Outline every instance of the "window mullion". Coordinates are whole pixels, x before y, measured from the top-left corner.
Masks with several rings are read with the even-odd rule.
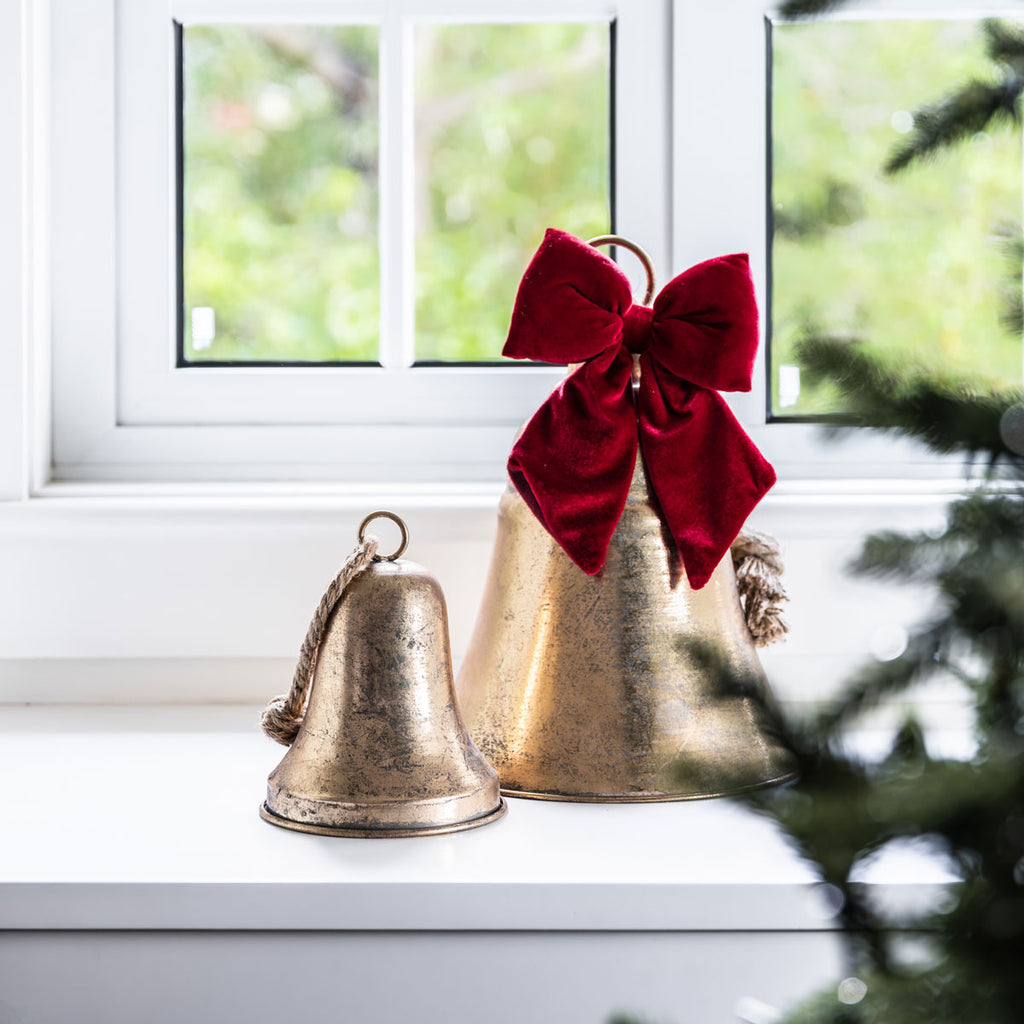
[[[413,178],[414,174],[412,34],[412,23],[401,9],[390,6],[381,22],[379,77],[380,84],[379,191],[381,321],[379,358],[383,367],[397,369],[411,366],[415,358],[414,337],[414,295]]]

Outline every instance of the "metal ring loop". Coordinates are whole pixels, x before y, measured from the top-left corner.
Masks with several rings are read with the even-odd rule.
[[[647,289],[643,299],[643,305],[648,305],[653,297],[655,289],[655,276],[652,262],[650,256],[637,244],[621,236],[611,234],[593,237],[586,243],[595,247],[602,245],[617,245],[627,249],[636,255],[643,266],[647,276]]]
[[[408,544],[409,536],[408,527],[402,518],[395,513],[385,510],[379,510],[370,513],[363,519],[358,528],[357,537],[359,543],[363,543],[365,536],[365,530],[369,523],[378,518],[386,518],[397,524],[401,533],[401,540],[398,548],[391,555],[374,555],[374,561],[393,561],[399,558],[404,552]]]

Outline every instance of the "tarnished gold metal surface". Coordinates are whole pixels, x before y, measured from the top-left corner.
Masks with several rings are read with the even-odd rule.
[[[298,822],[279,817],[271,812],[264,803],[260,808],[260,815],[265,821],[291,830],[312,834],[351,838],[410,838],[451,833],[479,827],[497,820],[506,814],[508,806],[502,799],[496,809],[490,813],[477,818],[452,824],[425,827],[397,828],[388,827],[375,829],[335,827]]]
[[[329,835],[375,837],[426,835],[476,827],[497,819],[505,812],[496,773],[469,738],[458,709],[453,686],[446,607],[438,581],[423,568],[409,561],[378,561],[352,580],[328,622],[318,656],[305,718],[293,745],[269,778],[266,803],[260,811],[265,820],[290,829]]]
[[[545,799],[610,802],[673,800],[717,796],[784,781],[794,775],[793,757],[764,728],[771,696],[740,607],[732,565],[728,554],[703,590],[691,591],[672,543],[652,502],[642,459],[638,458],[629,497],[601,574],[591,577],[574,565],[510,486],[500,502],[496,544],[477,624],[456,685],[463,713],[475,742],[499,772],[504,794]]]

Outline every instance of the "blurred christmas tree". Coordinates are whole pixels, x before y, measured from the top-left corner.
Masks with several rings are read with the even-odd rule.
[[[896,659],[868,664],[846,686],[836,705],[810,723],[778,722],[800,758],[802,778],[791,788],[752,795],[746,802],[779,823],[796,847],[842,895],[841,919],[853,977],[783,1019],[791,1024],[948,1022],[986,1024],[1020,1022],[1024,1013],[1024,688],[1024,412],[1021,392],[976,394],[964,385],[885,367],[850,343],[815,337],[801,347],[805,366],[815,375],[840,383],[862,425],[918,437],[934,451],[985,457],[986,477],[971,493],[951,505],[943,533],[879,533],[868,538],[854,568],[858,574],[885,581],[925,584],[937,597],[932,615],[909,636],[905,650]],[[968,761],[931,757],[918,723],[909,718],[881,763],[860,758],[844,736],[864,711],[929,680],[942,677],[958,679],[968,691],[974,715],[976,748]],[[941,905],[912,916],[897,916],[873,905],[868,891],[853,880],[858,864],[893,841],[912,841],[942,857],[962,879]]]
[[[835,705],[809,723],[779,722],[801,760],[802,778],[791,788],[752,795],[746,803],[777,821],[800,851],[842,896],[840,915],[852,976],[783,1017],[786,1024],[922,1024],[1016,1024],[1024,1019],[1024,408],[1021,391],[987,391],[931,370],[888,364],[850,340],[817,336],[805,338],[798,355],[805,374],[837,385],[857,425],[916,438],[937,454],[959,453],[985,466],[971,492],[950,506],[944,532],[880,533],[868,538],[852,570],[879,581],[918,584],[935,595],[933,613],[912,633],[899,657],[865,666],[846,686]],[[1019,123],[1024,77],[1024,32],[1000,21],[984,25],[990,55],[1002,71],[996,80],[969,82],[914,115],[915,131],[889,160],[888,171],[898,172],[999,121]],[[974,721],[974,752],[966,761],[931,755],[921,727],[909,717],[882,761],[859,757],[847,734],[864,711],[936,678],[957,679],[967,691]],[[890,843],[910,841],[940,856],[960,878],[939,906],[902,916],[873,904],[868,890],[853,881],[857,866]],[[832,0],[793,0],[784,13],[804,16],[841,6]],[[1020,336],[1020,275],[1004,320]]]
[[[885,170],[889,173],[899,171],[950,146],[971,138],[979,132],[1004,124],[1020,125],[1021,116],[1020,103],[1024,85],[1024,32],[1019,25],[998,19],[990,19],[982,23],[986,52],[997,73],[987,78],[978,78],[958,85],[945,96],[913,113],[913,130],[904,143],[895,149],[887,162]],[[789,0],[779,7],[782,19],[803,19],[830,12],[847,5],[847,0]]]
[[[1018,1024],[1024,1020],[1024,391],[978,385],[934,366],[913,366],[852,339],[808,330],[795,355],[808,382],[833,385],[849,415],[828,429],[836,433],[857,426],[917,440],[937,455],[962,456],[975,470],[972,486],[949,507],[943,531],[879,532],[867,538],[851,571],[886,584],[914,584],[933,597],[930,615],[911,633],[898,657],[865,665],[844,687],[835,702],[810,721],[795,721],[766,708],[772,725],[791,745],[800,763],[801,778],[790,786],[741,797],[750,808],[774,820],[833,890],[848,960],[847,977],[779,1017],[778,1024]],[[913,133],[890,154],[884,172],[899,175],[986,129],[1019,129],[1024,88],[1024,28],[1004,20],[982,25],[993,74],[964,83],[913,114]],[[974,734],[969,757],[940,756],[916,719],[909,714],[881,758],[857,747],[856,728],[865,713],[934,680],[956,680],[964,689]],[[889,845],[909,843],[936,857],[959,878],[933,905],[911,911],[883,907],[857,878],[859,868]],[[1011,265],[1001,323],[1019,342],[1022,332],[1020,231],[1014,228],[1001,239]],[[844,0],[791,0],[780,8],[786,18],[812,17],[845,6]],[[721,687],[749,693],[749,681],[719,678]],[[637,1024],[620,1015],[611,1024]]]

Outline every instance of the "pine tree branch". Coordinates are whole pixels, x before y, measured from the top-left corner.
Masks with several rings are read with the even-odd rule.
[[[1005,276],[1000,287],[1000,325],[1011,335],[1019,339],[1024,333],[1024,295],[1021,284],[1024,273],[1024,235],[1019,224],[1004,223],[998,226],[995,232],[997,245],[1005,264]]]
[[[992,540],[1001,537],[1024,538],[1024,493],[1019,488],[1014,491],[994,494],[981,490],[959,500],[950,507],[948,519],[947,535],[965,541],[971,541],[987,550]]]
[[[1024,62],[1024,27],[1001,19],[985,19],[983,26],[983,31],[986,37],[986,53],[993,62],[1017,65]]]
[[[857,575],[878,580],[898,580],[902,582],[932,582],[940,567],[948,564],[962,553],[964,544],[951,538],[945,533],[938,538],[925,533],[905,534],[888,531],[880,531],[866,537],[859,555],[848,564],[849,571]]]
[[[1024,655],[1024,567],[1020,559],[1021,537],[994,540],[991,550],[976,550],[967,554],[955,564],[937,574],[936,583],[948,611],[949,634],[958,636],[984,658],[986,664],[1019,664]]]
[[[850,184],[836,179],[829,179],[813,192],[805,193],[805,197],[773,211],[773,231],[785,237],[799,239],[816,237],[825,233],[830,227],[847,226],[863,218],[865,214],[865,202],[861,190]]]
[[[1018,542],[1024,541],[1024,502],[1020,493],[993,493],[980,489],[950,505],[946,526],[941,534],[918,532],[910,534],[879,530],[867,537],[859,554],[847,566],[856,575],[879,580],[897,579],[906,582],[940,582],[945,574],[973,565],[981,578],[997,583],[999,570],[1008,570],[1020,565],[1021,559],[1014,556]],[[1001,550],[1008,540],[1010,551]]]
[[[1000,291],[1000,298],[1001,306],[999,314],[999,322],[1008,334],[1018,336],[1024,335],[1024,297],[1018,280],[1015,285],[1004,286]]]
[[[1006,123],[1019,125],[1021,119],[1020,100],[1024,87],[1024,28],[999,19],[988,19],[983,24],[986,51],[989,58],[1002,68],[1002,77],[996,81],[973,80],[961,86],[937,102],[923,106],[914,112],[914,130],[905,142],[892,151],[885,166],[886,173],[893,174],[977,134],[991,127]]]
[[[993,462],[1011,455],[1000,435],[1000,421],[1005,411],[1024,398],[1020,391],[985,391],[961,381],[945,380],[919,369],[909,372],[898,371],[871,354],[858,341],[832,336],[805,337],[797,346],[797,359],[812,383],[832,382],[841,392],[853,423],[885,432],[912,436],[939,454],[959,452],[973,456],[984,453]]]
[[[884,167],[886,174],[893,174],[1000,123],[1020,124],[1020,98],[1024,85],[1024,79],[1015,72],[1009,72],[1002,82],[971,81],[936,103],[920,108],[913,113],[914,128],[907,141],[892,151]]]
[[[811,729],[824,740],[835,736],[841,728],[867,710],[903,692],[941,670],[950,671],[955,674],[959,671],[943,654],[949,640],[950,626],[948,619],[944,617],[911,636],[903,653],[888,661],[870,663],[861,668],[844,687],[837,705],[821,712],[812,723]]]
[[[779,14],[785,20],[793,20],[817,17],[831,12],[847,5],[848,0],[787,0],[779,7]]]

